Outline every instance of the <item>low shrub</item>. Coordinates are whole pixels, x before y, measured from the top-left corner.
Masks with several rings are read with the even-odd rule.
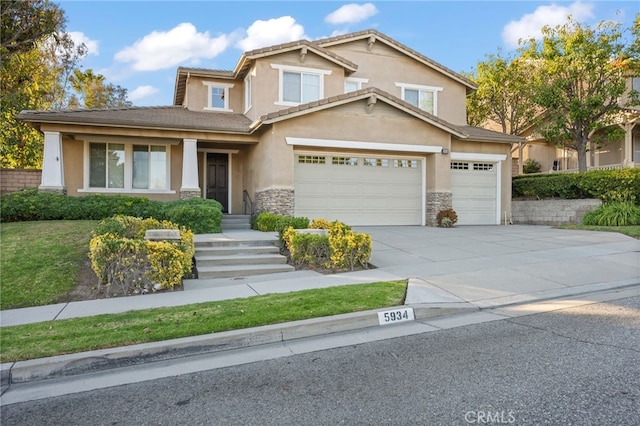
[[[630,202],[615,202],[611,203],[607,203],[602,205],[595,210],[584,215],[583,222],[584,225],[607,226],[631,226],[640,225],[640,207]]]
[[[606,203],[614,201],[627,201],[638,202],[640,198],[640,168],[625,168],[613,170],[596,170],[580,173],[563,173],[532,176],[521,175],[513,178],[512,183],[512,194],[514,198],[525,197],[574,199],[589,198],[599,199]]]
[[[220,203],[214,200],[210,200],[199,198],[192,198],[187,200],[174,201],[166,203],[163,218],[172,222],[180,226],[186,227],[196,234],[213,233],[217,233],[221,232],[222,211],[222,207]]]
[[[277,214],[266,211],[259,214],[254,218],[252,228],[264,232],[278,232],[282,234],[287,228],[291,227],[295,229],[306,229],[309,225],[309,219],[305,217],[295,217]]]
[[[196,198],[164,202],[141,197],[118,195],[93,194],[79,197],[72,197],[57,193],[45,192],[40,192],[35,188],[31,188],[0,196],[0,221],[6,222],[50,220],[101,220],[116,215],[120,215],[144,218],[155,218],[159,220],[168,220],[180,226],[186,227],[196,233],[221,233],[222,207],[218,201]]]
[[[452,227],[457,223],[458,219],[457,213],[452,209],[446,209],[438,212],[437,216],[437,220],[438,226],[447,228]]]
[[[354,232],[351,228],[343,223],[337,221],[330,223],[327,235],[299,232],[292,227],[287,228],[282,234],[281,238],[285,246],[285,251],[289,252],[290,262],[296,266],[304,266],[354,270],[358,265],[367,268],[371,254],[372,244],[371,237],[367,234]],[[318,220],[317,224],[324,223]]]
[[[319,218],[315,218],[317,219],[313,219],[313,220],[309,226],[310,229],[322,229],[329,230],[331,226],[331,222],[325,219]]]
[[[194,253],[193,232],[168,221],[161,221],[151,218],[144,219],[127,216],[117,216],[101,221],[96,227],[90,245],[89,255],[93,269],[108,293],[112,290],[121,294],[133,294],[146,293],[157,289],[157,287],[170,289],[181,283],[182,277],[191,271]],[[181,238],[180,243],[144,240],[145,231],[150,229],[179,229]]]
[[[536,160],[532,159],[528,159],[524,162],[523,167],[523,173],[528,174],[535,173],[539,173],[541,170],[541,165]]]

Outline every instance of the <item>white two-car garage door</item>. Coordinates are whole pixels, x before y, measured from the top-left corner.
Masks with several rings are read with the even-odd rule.
[[[498,200],[497,193],[497,167],[495,163],[460,161],[451,161],[451,177],[452,199],[453,209],[457,212],[459,225],[475,225],[498,224],[497,204]]]
[[[326,154],[316,155],[301,154],[295,156],[294,178],[295,182],[295,215],[310,218],[322,218],[332,221],[337,219],[351,226],[382,225],[422,225],[423,207],[423,162],[419,159],[396,158],[383,156],[362,156],[345,154],[335,155]]]

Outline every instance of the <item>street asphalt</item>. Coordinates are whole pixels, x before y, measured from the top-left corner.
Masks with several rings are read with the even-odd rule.
[[[483,315],[519,306],[555,306],[550,300],[575,299],[579,296],[631,288],[640,284],[640,241],[617,233],[565,230],[544,226],[511,225],[507,226],[463,226],[451,228],[414,227],[361,227],[354,230],[370,234],[374,243],[370,262],[375,268],[361,271],[329,275],[308,271],[300,271],[231,279],[184,281],[184,291],[68,303],[0,312],[0,325],[5,326],[159,307],[247,297],[263,294],[392,280],[408,280],[409,284],[404,306],[201,336],[5,364],[1,365],[3,394],[12,384],[34,383],[46,379],[109,371],[120,367],[270,344],[357,330],[384,329],[385,336],[392,336],[395,329],[388,324],[416,321],[452,322],[483,321]],[[251,239],[262,233],[250,230],[226,231],[216,238]]]

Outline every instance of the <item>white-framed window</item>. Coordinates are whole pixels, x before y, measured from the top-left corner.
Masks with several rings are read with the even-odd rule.
[[[399,168],[418,168],[418,162],[417,160],[407,159],[393,159],[394,167]]]
[[[170,190],[170,145],[154,145],[133,143],[87,142],[85,159],[86,163],[84,192],[162,192]]]
[[[341,157],[336,156],[332,157],[332,164],[334,165],[338,165],[357,166],[358,164],[358,158],[356,157]]]
[[[363,162],[364,166],[375,167],[388,167],[388,159],[384,158],[365,158]]]
[[[356,78],[350,77],[352,78],[347,78],[345,79],[344,88],[344,93],[347,93],[355,91],[362,89],[363,82],[364,83],[368,83],[369,79],[360,78]]]
[[[452,161],[450,165],[450,168],[453,170],[468,170],[469,168],[469,163],[465,162],[454,162]]]
[[[437,115],[437,93],[443,91],[442,87],[427,86],[395,82],[395,86],[401,88],[401,98],[412,105],[434,115]]]
[[[279,70],[279,97],[275,105],[280,105],[293,106],[318,100],[324,97],[324,75],[331,75],[331,71],[318,69],[288,66],[277,64],[271,64],[271,68]]]
[[[326,164],[326,157],[324,156],[308,155],[299,155],[298,158],[298,163],[303,164]]]
[[[640,92],[640,77],[633,77],[632,80],[632,90],[639,92]]]
[[[203,85],[207,86],[208,94],[208,101],[205,110],[222,111],[231,111],[229,104],[229,90],[234,87],[234,84],[230,84],[213,82],[203,81]]]

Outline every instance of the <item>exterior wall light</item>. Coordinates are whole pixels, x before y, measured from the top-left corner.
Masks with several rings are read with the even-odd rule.
[[[441,153],[445,155],[448,154],[449,154],[449,149],[445,148],[442,148]]]

